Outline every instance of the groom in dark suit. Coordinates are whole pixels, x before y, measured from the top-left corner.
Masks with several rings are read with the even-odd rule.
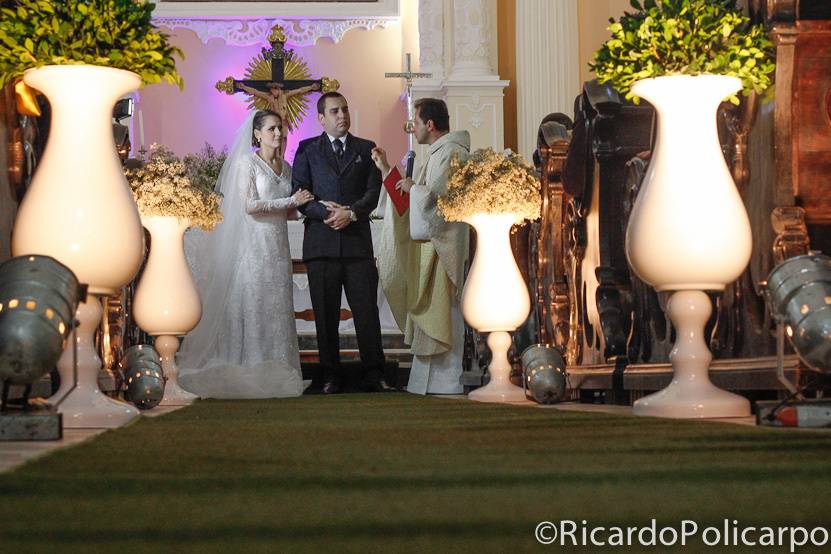
[[[368,391],[382,391],[390,389],[382,378],[384,362],[377,302],[378,275],[374,259],[369,217],[378,202],[382,178],[370,155],[375,143],[349,134],[350,118],[346,99],[336,91],[321,95],[317,105],[318,116],[324,131],[320,136],[304,140],[299,144],[293,167],[293,193],[302,188],[312,192],[315,200],[298,208],[305,216],[304,226],[303,258],[307,269],[321,365],[324,373],[323,393],[332,394],[341,390],[343,376],[340,368],[339,333],[341,294],[344,289],[353,315],[364,374],[361,386]]]

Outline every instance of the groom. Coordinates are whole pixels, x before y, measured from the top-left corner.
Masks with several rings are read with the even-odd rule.
[[[333,394],[341,390],[343,377],[340,365],[339,332],[341,297],[343,289],[353,314],[360,355],[364,371],[362,386],[367,391],[382,391],[391,390],[382,377],[384,364],[377,300],[378,274],[375,265],[369,219],[370,214],[377,204],[381,185],[381,176],[370,155],[375,143],[349,134],[350,118],[347,101],[339,92],[322,94],[317,103],[318,117],[324,131],[320,136],[304,140],[299,144],[293,167],[293,193],[302,188],[312,192],[316,199],[298,208],[305,216],[304,226],[303,260],[307,268],[320,360],[324,374],[324,394]]]

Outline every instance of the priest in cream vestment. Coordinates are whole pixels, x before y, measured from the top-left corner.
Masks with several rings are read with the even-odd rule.
[[[400,216],[390,201],[386,202],[382,235],[378,249],[379,277],[393,314],[414,356],[407,391],[418,394],[459,394],[464,391],[460,381],[462,371],[464,327],[460,306],[465,264],[468,257],[469,232],[466,223],[445,221],[437,209],[437,198],[446,193],[451,159],[456,155],[463,161],[469,157],[470,137],[467,131],[450,132],[448,111],[444,102],[436,99],[419,99],[415,105],[415,138],[421,144],[430,145],[425,158],[418,160],[413,179],[400,180],[396,188],[411,193],[409,211]],[[385,177],[391,171],[383,149],[375,149],[373,158]],[[424,240],[411,240],[410,217],[425,232]]]

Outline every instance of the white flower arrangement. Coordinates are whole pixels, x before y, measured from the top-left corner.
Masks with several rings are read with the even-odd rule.
[[[211,230],[224,219],[220,207],[222,197],[217,193],[194,186],[189,177],[185,164],[168,149],[161,145],[153,144],[150,148],[150,153],[147,163],[139,169],[126,170],[125,173],[139,211],[142,216],[169,216],[187,219],[194,225],[206,231]]]
[[[527,220],[537,220],[540,216],[541,204],[540,183],[533,169],[522,157],[508,150],[498,153],[490,148],[477,150],[465,163],[461,164],[458,156],[451,160],[451,174],[448,184],[448,192],[438,199],[438,208],[447,221],[463,221],[472,215],[481,214],[501,215],[510,214],[514,216],[517,223]]]

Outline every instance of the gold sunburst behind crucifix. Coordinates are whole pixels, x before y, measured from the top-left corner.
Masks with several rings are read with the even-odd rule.
[[[273,84],[279,84],[284,94],[280,95],[283,99],[275,111],[284,116],[284,123],[290,131],[296,129],[302,119],[306,115],[308,107],[308,95],[312,89],[325,93],[339,89],[338,81],[324,77],[319,80],[312,79],[308,65],[294,51],[283,48],[286,38],[284,30],[278,24],[271,29],[268,39],[271,44],[271,49],[262,49],[261,53],[254,57],[249,63],[243,80],[235,80],[232,76],[216,83],[217,90],[231,94],[241,91],[249,95],[249,109],[261,109],[274,108],[268,101],[277,102],[265,94]]]

